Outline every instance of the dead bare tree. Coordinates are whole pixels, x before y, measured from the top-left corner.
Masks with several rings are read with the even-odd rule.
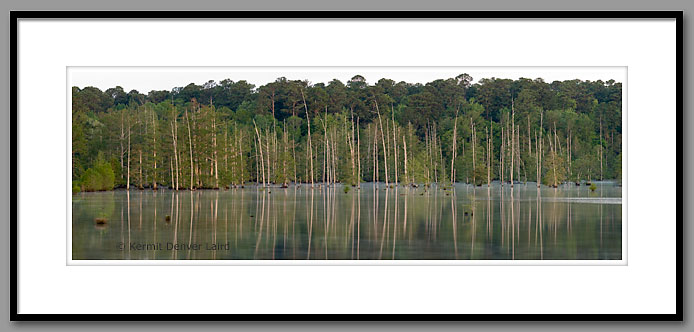
[[[190,125],[190,119],[188,115],[188,111],[186,107],[185,114],[188,131],[190,158],[190,165],[191,169],[190,180],[190,185],[189,190],[194,190],[195,189],[193,183],[194,172],[193,161],[193,152],[192,135]]]
[[[315,187],[314,186],[314,182],[313,161],[312,147],[311,140],[311,130],[309,114],[304,94],[303,89],[301,89],[302,100],[303,100],[305,110],[307,119],[308,127],[308,144],[309,158],[310,164],[311,184],[311,188]]]
[[[376,100],[374,100],[379,120],[379,123],[381,132],[381,136],[383,145],[384,165],[385,175],[385,179],[386,187],[389,187],[388,171],[387,154],[385,138],[385,133],[383,130],[383,126],[379,108]]]
[[[455,181],[455,163],[457,148],[457,124],[458,120],[459,108],[457,108],[456,111],[456,116],[454,122],[454,126],[452,142],[452,147],[451,168],[451,172],[450,179],[452,185]]]

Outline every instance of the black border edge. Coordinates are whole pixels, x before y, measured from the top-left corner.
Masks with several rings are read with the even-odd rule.
[[[17,104],[18,100],[17,89],[18,78],[17,74],[18,40],[18,20],[22,13],[11,11],[10,14],[10,76],[9,80],[10,90],[10,155],[10,244],[11,251],[10,256],[10,320],[24,320],[24,317],[18,314],[18,228],[18,182],[17,184],[18,158],[17,152],[18,146],[18,109]]]
[[[683,162],[684,113],[683,90],[683,11],[102,11],[101,11],[10,11],[10,169],[10,321],[251,321],[255,320],[276,321],[494,321],[683,321],[683,263]],[[18,150],[18,19],[226,19],[230,18],[253,19],[460,19],[468,18],[475,19],[676,19],[676,58],[677,158],[677,185],[676,290],[676,314],[670,314],[468,314],[448,315],[444,314],[426,315],[419,314],[411,315],[383,314],[361,315],[329,314],[325,315],[309,314],[298,315],[278,314],[186,314],[178,315],[156,314],[18,314]]]
[[[684,292],[683,275],[684,259],[683,261],[684,249],[684,240],[683,242],[684,226],[683,199],[684,195],[683,185],[684,177],[683,171],[684,141],[684,88],[683,45],[684,41],[683,16],[683,11],[676,12],[676,68],[677,72],[676,77],[677,85],[676,89],[677,127],[677,140],[676,144],[677,158],[677,168],[676,172],[677,182],[677,193],[676,212],[677,216],[676,259],[677,263],[676,274],[676,286],[677,290],[676,299],[676,313],[673,321],[684,321],[683,305],[684,301],[683,296]]]
[[[227,19],[231,18],[246,19],[285,19],[289,20],[302,19],[398,19],[416,19],[420,20],[437,19],[461,19],[465,18],[474,19],[595,19],[670,19],[681,17],[682,11],[541,11],[420,11],[413,10],[397,11],[290,11],[189,11],[185,10],[169,11],[126,11],[122,10],[110,11],[35,11],[19,10],[10,12],[17,18],[30,19],[122,19]]]

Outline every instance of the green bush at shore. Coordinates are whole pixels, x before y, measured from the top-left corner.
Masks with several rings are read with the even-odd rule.
[[[72,186],[72,194],[76,194],[80,192],[81,191],[80,186],[77,182],[73,181]]]
[[[111,190],[114,188],[115,176],[110,164],[106,161],[102,154],[99,154],[93,167],[91,167],[85,171],[81,178],[81,191],[100,191]],[[73,183],[73,193],[75,193],[75,186]]]

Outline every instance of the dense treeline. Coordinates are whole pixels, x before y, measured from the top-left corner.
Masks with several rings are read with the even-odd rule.
[[[151,91],[146,95],[116,87],[102,91],[94,87],[72,88],[72,158],[73,190],[106,190],[115,187],[157,188],[162,186],[177,189],[220,188],[248,183],[287,185],[291,183],[329,184],[337,182],[354,185],[364,181],[403,185],[460,182],[486,184],[498,179],[504,183],[534,181],[554,186],[565,182],[598,179],[621,179],[621,108],[622,84],[614,82],[570,80],[547,83],[540,79],[483,79],[474,85],[470,76],[463,74],[454,78],[437,80],[423,85],[382,79],[370,86],[359,74],[344,84],[338,80],[314,84],[282,78],[257,88],[245,81],[211,81],[201,86],[193,84],[168,91]]]

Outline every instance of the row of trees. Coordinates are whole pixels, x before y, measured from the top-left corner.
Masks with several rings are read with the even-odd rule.
[[[474,85],[470,76],[463,74],[454,78],[438,80],[423,85],[382,79],[370,86],[359,74],[344,84],[336,79],[327,84],[280,79],[257,88],[244,81],[208,82],[202,86],[190,85],[170,91],[152,91],[145,96],[134,90],[126,93],[119,87],[104,91],[91,87],[80,89],[73,86],[72,129],[72,159],[73,181],[83,190],[102,190],[86,184],[104,171],[105,163],[112,169],[115,187],[194,189],[239,186],[249,182],[287,186],[291,183],[325,184],[342,183],[356,185],[364,181],[392,184],[419,184],[465,182],[480,185],[496,180],[508,183],[532,181],[554,186],[566,181],[621,178],[621,83],[577,80],[548,83],[541,80],[482,79]]]

